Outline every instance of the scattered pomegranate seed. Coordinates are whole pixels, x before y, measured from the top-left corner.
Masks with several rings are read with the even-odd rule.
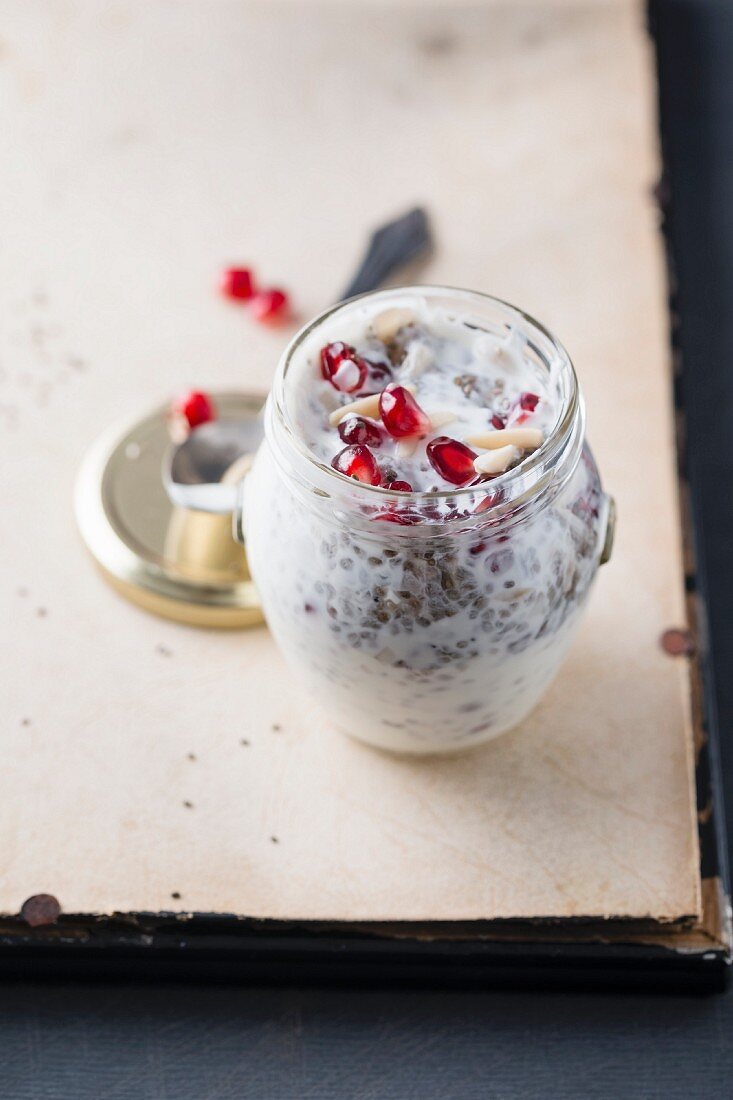
[[[256,292],[251,298],[251,311],[256,320],[263,322],[269,322],[284,319],[289,310],[289,302],[287,294],[279,289],[273,288]]]
[[[393,480],[386,483],[385,488],[397,492],[413,492],[413,487],[409,482],[402,480]]]
[[[408,389],[399,385],[389,384],[381,393],[379,403],[380,415],[385,426],[390,435],[397,438],[418,434],[426,434],[430,429],[430,418],[418,404]]]
[[[338,432],[341,439],[347,444],[365,444],[373,446],[379,446],[383,439],[382,430],[375,420],[355,414],[345,416],[338,426]]]
[[[498,414],[494,413],[490,420],[491,425],[497,430],[503,430],[506,426],[506,418]]]
[[[172,407],[172,411],[186,420],[191,430],[202,424],[216,419],[217,415],[216,408],[211,398],[205,393],[201,391],[189,391],[175,400]]]
[[[475,452],[461,442],[446,436],[439,436],[428,444],[426,451],[428,459],[435,470],[446,480],[455,485],[465,485],[475,477],[474,460],[477,456]]]
[[[227,297],[240,301],[249,300],[255,292],[255,288],[252,273],[249,269],[237,267],[231,267],[224,270],[221,277],[220,290]]]
[[[355,349],[349,345],[339,341],[327,345],[321,349],[320,357],[322,375],[327,380],[340,392],[353,393],[360,390],[367,376],[367,362],[356,355]]]
[[[359,444],[346,447],[333,458],[331,464],[334,469],[347,476],[365,484],[380,485],[381,481],[381,475],[377,461],[371,451],[365,446]]]

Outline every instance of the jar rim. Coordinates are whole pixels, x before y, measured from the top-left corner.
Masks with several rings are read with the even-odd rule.
[[[292,448],[315,469],[328,478],[327,484],[349,488],[371,504],[414,501],[416,505],[470,496],[480,491],[494,493],[501,490],[517,504],[517,497],[510,489],[524,481],[536,481],[542,470],[558,460],[583,417],[583,407],[575,368],[565,347],[541,322],[511,303],[483,292],[436,284],[404,286],[369,292],[349,298],[327,308],[302,327],[287,345],[279,362],[272,390],[273,411],[279,426],[284,430]],[[298,433],[292,420],[286,398],[286,382],[288,370],[301,347],[318,328],[337,314],[363,300],[378,297],[386,302],[406,295],[430,297],[453,296],[468,304],[498,307],[507,329],[512,322],[520,325],[534,351],[545,359],[531,340],[532,332],[549,344],[559,368],[559,374],[564,386],[563,403],[555,423],[540,447],[509,470],[493,478],[483,486],[472,485],[436,490],[400,492],[355,481],[318,459]]]

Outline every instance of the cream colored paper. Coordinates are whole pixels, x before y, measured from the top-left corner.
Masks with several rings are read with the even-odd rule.
[[[4,147],[2,183],[0,450],[3,776],[0,803],[0,911],[14,913],[29,894],[53,892],[67,912],[181,909],[291,918],[402,920],[585,915],[680,917],[700,908],[685,668],[660,652],[658,634],[684,620],[675,490],[663,263],[651,188],[658,174],[652,66],[640,10],[629,4],[495,4],[465,9],[217,3],[11,3],[4,11],[0,111]],[[590,438],[621,515],[614,561],[602,570],[582,634],[547,700],[522,728],[470,756],[410,762],[381,755],[334,735],[295,691],[265,630],[239,634],[206,632],[158,621],[124,602],[94,573],[73,524],[73,478],[88,445],[111,420],[154,404],[190,382],[206,388],[267,387],[285,336],[259,327],[213,292],[218,268],[230,259],[254,262],[263,280],[290,287],[305,318],[330,303],[347,278],[370,228],[419,200],[430,208],[440,247],[422,279],[483,289],[523,305],[561,335],[576,363],[587,398]]]

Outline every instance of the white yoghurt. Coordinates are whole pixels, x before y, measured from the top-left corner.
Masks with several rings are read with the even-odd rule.
[[[320,702],[325,715],[343,731],[382,748],[407,752],[448,752],[482,743],[516,725],[536,704],[563,660],[597,569],[605,524],[605,502],[592,458],[586,449],[574,469],[565,470],[558,493],[525,512],[521,521],[492,521],[491,509],[475,514],[471,507],[450,531],[426,522],[408,526],[374,520],[375,504],[383,494],[332,473],[328,492],[308,490],[308,459],[294,478],[282,456],[282,427],[270,402],[267,439],[246,482],[245,512],[248,558],[270,628],[297,673]],[[385,362],[386,353],[374,330],[386,305],[412,310],[418,324],[401,329],[404,357],[393,369],[394,382],[415,384],[418,403],[429,413],[451,413],[454,419],[436,431],[461,440],[487,430],[489,414],[516,418],[520,393],[531,392],[539,396],[537,407],[521,423],[549,435],[563,414],[560,382],[536,361],[520,328],[497,334],[475,331],[458,314],[435,308],[415,293],[396,299],[393,294],[371,296],[326,320],[300,346],[285,377],[285,399],[292,426],[315,460],[327,466],[342,444],[328,414],[354,397],[340,392],[320,376],[319,353],[324,344],[340,340],[355,347],[359,356]],[[375,451],[379,463],[420,490],[451,490],[426,459],[431,433],[408,450],[387,436]],[[459,489],[453,499],[459,509],[468,491]],[[413,497],[400,498],[409,511]]]
[[[491,415],[498,415],[509,426],[538,428],[545,437],[557,422],[560,404],[557,382],[528,355],[526,335],[516,326],[501,334],[478,330],[468,320],[444,308],[432,308],[420,295],[406,295],[387,311],[371,298],[361,299],[342,314],[336,314],[328,332],[329,342],[339,341],[354,347],[359,356],[390,369],[389,382],[412,386],[419,406],[436,421],[436,427],[423,436],[394,439],[385,431],[381,445],[372,448],[381,468],[410,483],[415,491],[437,491],[451,488],[428,461],[427,446],[433,438],[445,435],[460,441],[492,430]],[[297,431],[314,455],[327,465],[345,445],[329,421],[329,414],[338,407],[348,405],[363,392],[339,392],[321,373],[320,352],[325,340],[320,330],[304,343],[289,373],[288,406]],[[394,335],[404,359],[392,366],[385,343],[377,337],[381,318],[399,309],[403,323]],[[339,385],[351,383],[359,374],[353,362],[348,359],[334,378]],[[535,411],[523,411],[518,403],[523,392],[540,397]]]

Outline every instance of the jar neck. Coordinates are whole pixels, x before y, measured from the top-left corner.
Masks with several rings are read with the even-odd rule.
[[[397,537],[451,534],[454,530],[519,522],[546,506],[562,489],[576,469],[583,446],[585,425],[584,407],[572,364],[564,348],[536,321],[506,303],[481,294],[438,287],[418,287],[373,293],[386,309],[411,293],[449,303],[469,316],[472,325],[503,334],[511,327],[519,327],[535,360],[552,378],[561,400],[557,421],[540,448],[511,470],[479,485],[436,492],[397,493],[348,479],[320,461],[307,447],[297,432],[288,404],[288,373],[292,363],[307,341],[317,340],[335,314],[354,305],[358,298],[326,311],[297,334],[283,355],[266,409],[265,422],[267,440],[278,469],[294,493],[310,508],[332,513],[335,521],[362,528],[391,515],[405,518],[376,524],[382,534],[385,526]]]

